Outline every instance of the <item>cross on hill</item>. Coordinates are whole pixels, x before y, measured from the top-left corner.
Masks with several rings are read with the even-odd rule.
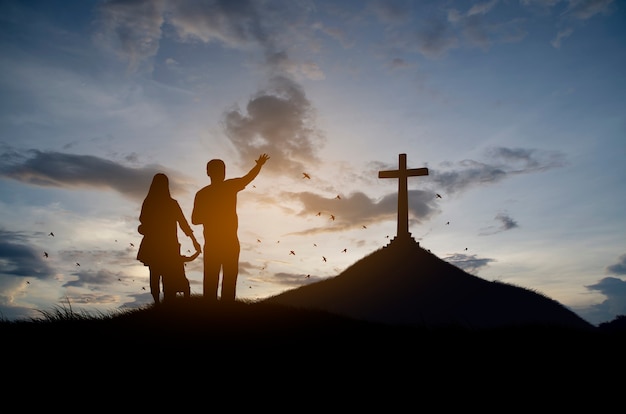
[[[411,238],[408,225],[408,200],[407,177],[428,175],[428,168],[407,169],[406,162],[406,154],[399,154],[399,169],[395,170],[379,171],[378,178],[398,178],[398,201],[397,224],[397,233],[396,238],[402,240]]]

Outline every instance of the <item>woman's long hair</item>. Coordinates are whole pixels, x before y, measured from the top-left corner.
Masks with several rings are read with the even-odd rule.
[[[144,201],[145,204],[147,202],[151,204],[154,202],[158,203],[171,200],[171,196],[169,186],[169,180],[167,176],[163,173],[158,173],[154,175],[147,195]]]

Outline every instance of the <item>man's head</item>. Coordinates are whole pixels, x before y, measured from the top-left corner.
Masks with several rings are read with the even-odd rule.
[[[207,164],[207,174],[211,179],[212,182],[219,182],[224,181],[225,177],[225,163],[220,159],[211,159]]]

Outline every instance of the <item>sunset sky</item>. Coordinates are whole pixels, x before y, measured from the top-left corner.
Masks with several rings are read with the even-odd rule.
[[[137,261],[139,212],[153,175],[161,171],[169,175],[172,191],[190,222],[195,192],[209,183],[205,163],[214,157],[225,160],[227,179],[246,174],[262,152],[271,156],[254,182],[239,194],[239,236],[242,247],[237,298],[257,299],[340,274],[346,267],[387,244],[396,234],[398,180],[378,178],[378,171],[397,169],[399,153],[407,154],[407,168],[429,168],[429,175],[409,178],[410,232],[423,248],[481,278],[515,284],[552,297],[595,325],[626,312],[626,4],[610,0],[358,1],[33,0],[29,2],[1,0],[0,9],[0,318],[41,317],[40,311],[70,306],[73,311],[103,312],[151,304],[147,268]],[[202,256],[186,265],[192,293],[202,293]],[[180,231],[183,254],[190,255],[191,241]],[[191,226],[202,244],[202,227]]]

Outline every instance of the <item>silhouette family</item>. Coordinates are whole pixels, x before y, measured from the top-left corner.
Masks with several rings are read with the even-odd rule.
[[[171,197],[168,176],[162,173],[155,174],[141,209],[138,231],[143,236],[136,258],[149,268],[150,290],[155,304],[160,304],[160,289],[163,284],[163,301],[170,301],[178,292],[189,298],[190,293],[189,282],[185,275],[184,264],[198,257],[203,251],[203,298],[215,302],[218,298],[218,289],[221,272],[222,280],[220,296],[222,301],[234,301],[236,296],[236,287],[239,265],[240,245],[238,237],[237,194],[256,178],[265,162],[270,158],[267,154],[261,154],[250,171],[242,177],[226,179],[226,165],[221,159],[211,159],[205,167],[211,183],[196,192],[191,219],[191,224],[203,226],[204,250],[198,242],[177,200]],[[179,227],[192,242],[196,251],[192,256],[181,255],[178,234]]]

